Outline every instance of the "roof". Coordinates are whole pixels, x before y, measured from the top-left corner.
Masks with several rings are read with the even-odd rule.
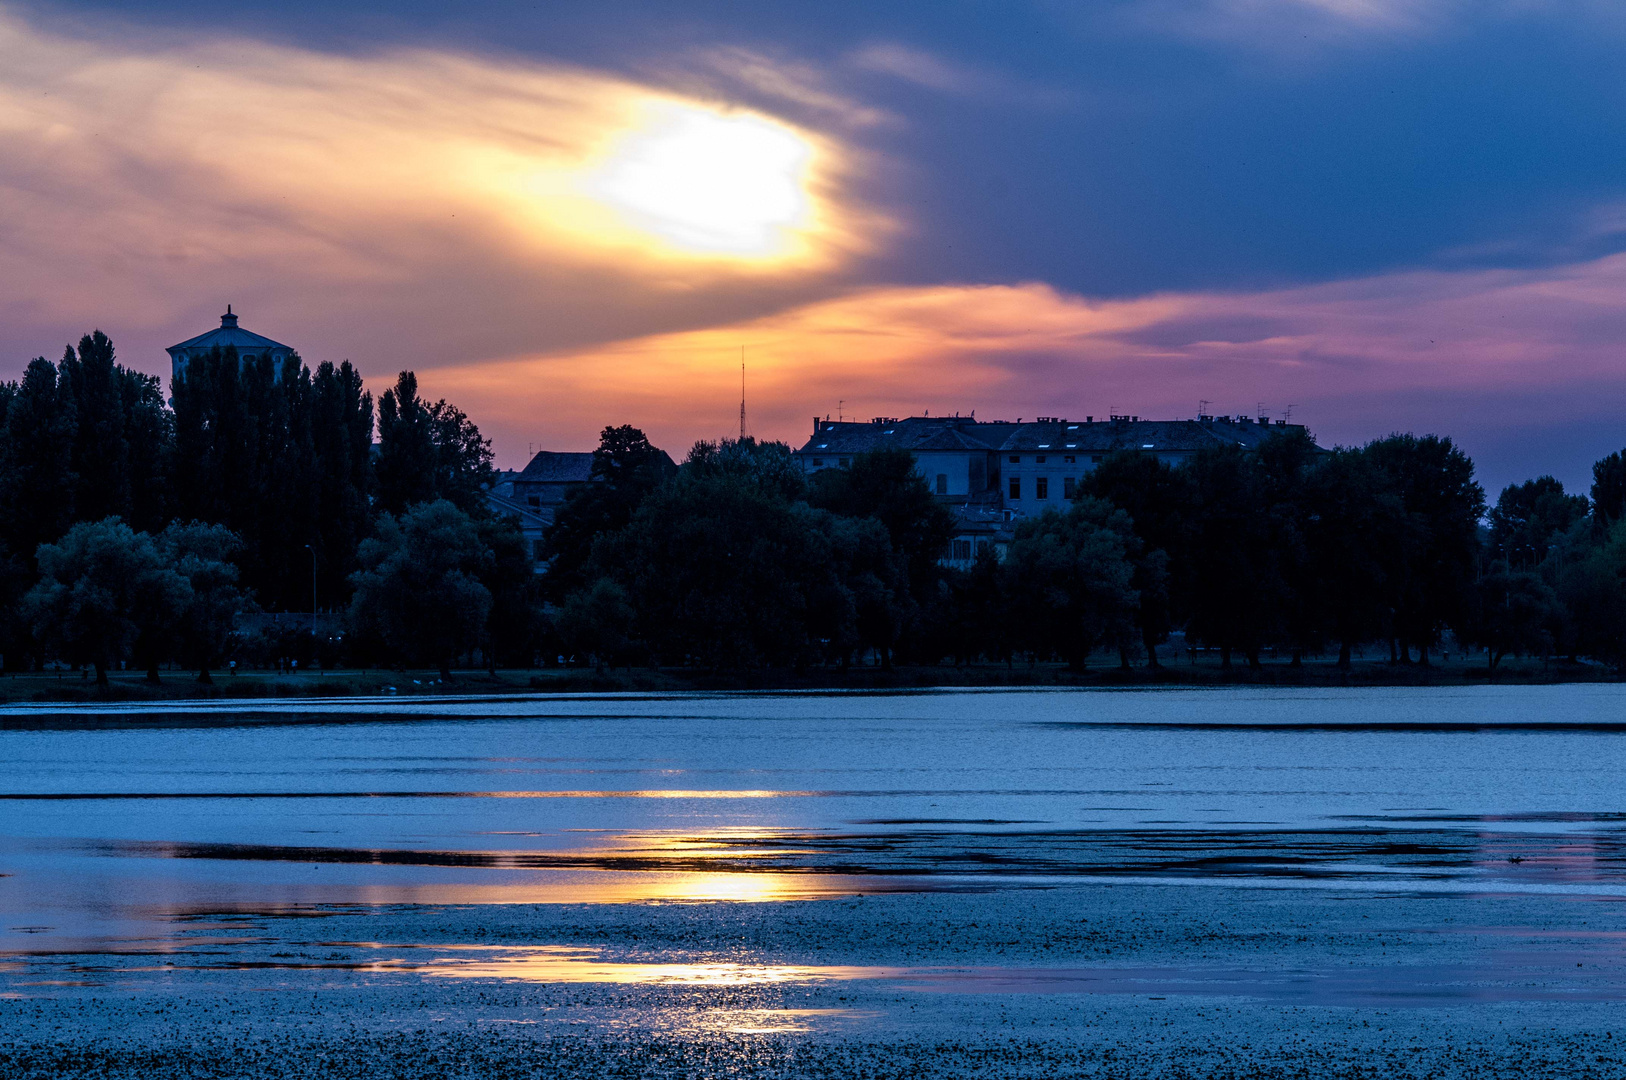
[[[1243,418],[1211,418],[1161,421],[1119,418],[1100,421],[1048,419],[1036,422],[980,421],[960,417],[915,417],[866,422],[820,422],[814,436],[797,453],[804,455],[849,455],[891,447],[917,452],[929,451],[1060,452],[1068,450],[1099,454],[1129,449],[1153,449],[1165,452],[1187,452],[1226,445],[1256,446],[1274,432],[1303,430],[1302,426]]]
[[[542,451],[537,453],[522,471],[513,475],[513,479],[530,482],[579,483],[590,480],[594,455],[590,452],[560,452]]]
[[[912,451],[932,450],[939,451],[967,450],[984,452],[997,449],[1009,425],[980,424],[971,418],[949,417],[912,417],[894,420],[864,422],[839,422],[821,421],[815,435],[799,452],[810,454],[822,453],[836,455],[861,453],[886,448],[900,448]]]
[[[1167,452],[1189,452],[1228,445],[1254,448],[1273,433],[1304,429],[1299,425],[1256,421],[1251,418],[1203,419],[1165,421],[1120,419],[1094,422],[1055,420],[1016,425],[998,447],[1001,452],[1075,451],[1094,453],[1110,453],[1122,450],[1153,450]]]
[[[488,489],[483,493],[487,503],[492,510],[502,515],[518,518],[522,527],[545,528],[554,522],[553,507],[543,508],[532,507],[509,496],[505,496]]]
[[[239,327],[237,315],[233,314],[229,305],[227,313],[221,317],[220,327],[170,347],[166,351],[173,355],[179,352],[190,353],[234,346],[240,354],[248,350],[295,352],[291,347]]]

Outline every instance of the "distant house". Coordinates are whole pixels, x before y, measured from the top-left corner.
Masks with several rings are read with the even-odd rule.
[[[939,500],[956,515],[957,528],[942,561],[950,565],[969,565],[984,545],[1001,555],[1012,537],[1015,520],[1063,505],[1075,496],[1079,481],[1109,456],[1124,449],[1151,455],[1171,464],[1182,464],[1204,448],[1232,445],[1255,447],[1273,432],[1304,429],[1301,425],[1242,416],[1202,416],[1188,420],[1152,421],[1135,416],[1087,417],[1081,421],[1045,416],[1031,422],[987,421],[958,417],[877,418],[866,423],[814,419],[813,436],[795,455],[807,472],[848,467],[856,454],[888,447],[906,449],[915,457],[916,469]]]
[[[183,376],[190,361],[208,355],[215,349],[235,348],[241,363],[257,362],[261,356],[271,357],[273,373],[280,372],[282,362],[295,354],[294,348],[242,328],[238,325],[238,317],[228,304],[227,312],[222,316],[220,327],[182,342],[167,349],[172,362],[172,380],[178,380]]]
[[[553,523],[557,509],[563,504],[571,489],[592,480],[593,453],[589,452],[557,452],[544,451],[536,453],[522,471],[503,471],[487,494],[487,502],[495,514],[517,519],[538,573],[546,569],[544,533]]]

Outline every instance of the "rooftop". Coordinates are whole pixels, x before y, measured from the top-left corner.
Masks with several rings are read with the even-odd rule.
[[[1204,416],[1181,420],[1148,420],[1135,416],[1117,416],[1104,419],[1071,420],[1049,417],[1029,422],[980,421],[967,417],[880,418],[867,422],[817,420],[813,436],[798,452],[807,455],[848,455],[895,446],[913,452],[962,450],[1008,452],[1074,451],[1099,454],[1131,449],[1185,452],[1225,445],[1256,446],[1275,431],[1303,430],[1303,426],[1261,418]]]
[[[173,356],[178,353],[190,354],[220,348],[234,347],[240,354],[250,350],[290,353],[295,351],[291,347],[244,329],[238,325],[238,318],[229,305],[226,313],[220,317],[222,326],[170,347],[166,351]]]

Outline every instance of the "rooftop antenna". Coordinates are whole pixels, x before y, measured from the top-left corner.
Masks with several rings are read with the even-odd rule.
[[[843,422],[843,413],[844,399],[838,400],[838,422]]]
[[[746,437],[745,376],[745,348],[742,344],[741,349],[741,392],[739,422],[739,437],[742,442]]]
[[[1298,406],[1291,404],[1284,409],[1283,418],[1284,423],[1290,422],[1293,409]]]
[[[1198,417],[1201,418],[1208,414],[1208,408],[1211,403],[1208,399],[1201,399],[1199,402]]]

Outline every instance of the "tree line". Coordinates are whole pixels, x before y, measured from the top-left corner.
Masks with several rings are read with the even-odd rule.
[[[1347,668],[1355,651],[1376,646],[1393,662],[1427,664],[1443,643],[1484,650],[1491,670],[1508,654],[1585,658],[1626,666],[1626,464],[1618,453],[1597,463],[1591,496],[1570,494],[1551,476],[1509,486],[1489,509],[1469,458],[1446,437],[1398,435],[1324,452],[1301,430],[1277,432],[1253,451],[1235,445],[1202,451],[1178,467],[1131,450],[1109,458],[1082,480],[1071,503],[1017,523],[1002,558],[985,546],[968,569],[941,562],[955,520],[932,495],[906,450],[854,455],[849,467],[804,474],[784,444],[747,439],[697,443],[675,472],[635,428],[610,428],[595,456],[595,481],[571,495],[547,537],[553,567],[544,580],[552,633],[566,652],[612,664],[690,665],[713,669],[843,666],[871,656],[878,664],[1058,660],[1080,669],[1104,649],[1122,666],[1158,664],[1171,632],[1218,652],[1222,666],[1258,667],[1267,649],[1291,656],[1333,654]]]
[[[1160,664],[1172,634],[1217,651],[1222,665],[1259,666],[1264,654],[1336,655],[1341,666],[1374,645],[1396,663],[1424,663],[1447,642],[1483,650],[1491,670],[1507,655],[1569,656],[1626,667],[1626,462],[1619,453],[1597,462],[1589,494],[1570,493],[1549,476],[1510,486],[1488,507],[1469,458],[1446,437],[1398,435],[1327,453],[1299,429],[1278,431],[1258,447],[1205,449],[1180,467],[1131,451],[1109,458],[1085,477],[1066,506],[1018,522],[1003,554],[984,547],[968,568],[941,561],[956,524],[902,450],[855,455],[847,467],[806,474],[786,444],[746,439],[696,443],[677,466],[633,426],[607,427],[593,456],[592,480],[571,492],[545,537],[548,572],[538,576],[516,522],[492,514],[485,496],[495,479],[489,442],[455,405],[424,400],[410,371],[374,399],[351,364],[243,361],[230,349],[193,360],[164,401],[157,379],[125,369],[99,331],[0,387],[0,650],[10,671],[59,660],[96,670],[186,664],[203,677],[228,659],[296,648],[318,663],[525,666],[539,662],[682,666],[709,671],[1055,660],[1082,668],[1103,652],[1121,666]],[[342,614],[342,630],[291,644],[245,641],[240,614],[321,610]]]
[[[404,372],[376,401],[350,362],[309,367],[296,355],[277,365],[267,355],[243,362],[231,347],[191,360],[166,403],[157,378],[122,367],[110,340],[98,330],[67,348],[60,362],[36,357],[16,382],[0,382],[0,653],[11,671],[58,660],[94,668],[100,680],[111,666],[134,663],[156,678],[161,663],[195,666],[204,678],[233,645],[234,616],[243,611],[344,612],[349,659],[449,666],[455,655],[403,632],[399,622],[415,618],[409,594],[418,587],[403,562],[433,579],[437,562],[453,556],[468,609],[472,639],[489,662],[517,653],[527,663],[535,645],[536,600],[531,563],[515,522],[492,516],[483,494],[495,476],[489,442],[455,405],[421,399],[413,372]]]

